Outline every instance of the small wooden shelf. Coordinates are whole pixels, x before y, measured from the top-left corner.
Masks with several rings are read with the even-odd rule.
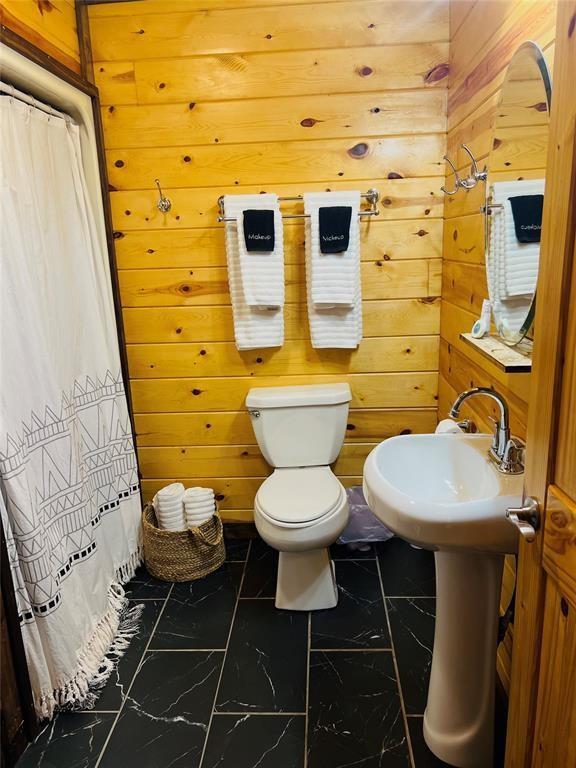
[[[459,337],[506,373],[530,373],[532,368],[532,342],[526,339],[513,347],[508,346],[499,339],[492,336],[487,336],[477,339],[472,337],[470,333],[461,333]]]

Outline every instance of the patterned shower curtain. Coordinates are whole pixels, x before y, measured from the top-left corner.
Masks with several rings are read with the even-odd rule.
[[[9,97],[0,98],[1,271],[0,276],[0,449],[1,511],[36,708],[40,717],[50,717],[57,707],[89,707],[137,628],[138,609],[130,610],[121,585],[131,577],[140,561],[139,524],[141,507],[136,463],[120,364],[107,259],[90,206],[82,165],[78,126]]]

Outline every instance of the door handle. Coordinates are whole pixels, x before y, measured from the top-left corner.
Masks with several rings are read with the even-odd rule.
[[[538,501],[531,497],[525,497],[523,506],[519,507],[511,507],[506,509],[506,517],[519,531],[527,543],[531,543],[535,540],[540,520],[540,506]]]

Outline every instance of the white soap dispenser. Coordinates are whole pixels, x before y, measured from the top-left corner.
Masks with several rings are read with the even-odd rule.
[[[490,331],[491,313],[491,300],[485,299],[482,306],[481,315],[474,323],[471,332],[471,336],[476,339],[484,337]]]

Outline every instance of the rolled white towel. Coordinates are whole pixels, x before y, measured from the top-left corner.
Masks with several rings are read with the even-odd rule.
[[[195,527],[199,526],[208,520],[213,516],[214,512],[198,517],[187,516],[186,520],[186,524],[188,528]]]
[[[210,512],[195,516],[196,515],[187,515],[186,520],[188,526],[194,525],[198,525],[212,517],[214,513],[214,510],[211,510]]]
[[[166,499],[177,498],[181,498],[185,491],[183,483],[172,483],[162,488],[157,492],[156,496],[158,500],[162,501]]]
[[[185,514],[200,514],[211,513],[215,510],[215,505],[213,502],[197,506],[185,505]]]
[[[185,491],[183,499],[184,505],[185,507],[196,508],[204,507],[210,505],[214,506],[215,498],[213,489],[194,488],[190,488]]]
[[[212,517],[215,512],[215,498],[213,489],[198,487],[193,487],[186,490],[184,494],[184,506],[186,521],[188,527],[196,527]]]
[[[182,483],[172,483],[158,491],[153,500],[158,524],[161,529],[170,530],[184,530],[186,526],[183,503],[184,487]]]
[[[201,487],[190,487],[185,490],[184,495],[184,500],[193,500],[209,498],[214,498],[214,493],[213,489]]]

